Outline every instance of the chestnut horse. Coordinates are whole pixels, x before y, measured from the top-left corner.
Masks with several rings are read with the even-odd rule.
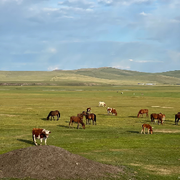
[[[85,118],[86,116],[86,125],[91,123],[88,122],[91,120],[93,121],[93,126],[95,121],[95,126],[96,124],[96,115],[93,113],[86,113]]]
[[[81,113],[77,114],[77,117],[81,117],[83,120],[83,116],[86,116],[86,112],[84,111]]]
[[[51,120],[52,120],[52,116],[55,121],[54,116],[57,116],[57,120],[59,120],[60,116],[60,112],[57,110],[53,111],[50,111],[49,116],[48,114],[47,119],[48,121],[50,116],[51,116]]]
[[[178,124],[180,117],[180,113],[179,111],[176,115],[175,113],[175,125],[179,125]]]
[[[83,116],[78,117],[76,116],[72,116],[70,117],[69,128],[71,124],[72,126],[73,124],[73,122],[78,123],[77,128],[78,130],[79,128],[79,124],[81,124],[83,128],[84,129],[85,129],[85,125],[82,119],[83,119]]]
[[[152,135],[153,133],[152,127],[148,124],[143,124],[142,126],[141,135],[143,131],[145,135],[145,128],[149,129],[148,130],[148,134],[149,134],[149,130]]]
[[[148,109],[141,109],[138,113],[137,117],[138,117],[139,119],[140,113],[143,118],[143,114],[146,114],[146,117],[148,117]]]
[[[158,126],[160,121],[162,125],[163,124],[163,120],[165,120],[165,114],[160,113],[158,114],[155,113],[151,114],[151,122],[154,122],[154,119],[157,119],[158,121]]]

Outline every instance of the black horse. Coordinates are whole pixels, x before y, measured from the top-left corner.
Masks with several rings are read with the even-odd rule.
[[[57,110],[53,111],[50,111],[49,115],[47,116],[47,120],[49,120],[50,115],[51,117],[51,121],[52,119],[53,116],[53,121],[54,119],[55,121],[54,116],[57,116],[57,120],[59,120],[60,116],[60,112]]]

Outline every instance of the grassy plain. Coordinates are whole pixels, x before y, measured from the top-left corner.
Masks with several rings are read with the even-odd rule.
[[[0,126],[1,130],[0,133],[1,138],[0,143],[0,154],[2,154],[17,149],[33,146],[31,132],[33,127],[49,129],[52,133],[47,141],[49,145],[57,146],[65,149],[71,152],[102,163],[120,166],[125,166],[127,173],[121,179],[129,179],[133,174],[134,179],[171,180],[180,179],[180,122],[177,127],[174,123],[174,115],[180,111],[179,103],[180,95],[180,87],[176,86],[90,86],[12,86],[0,86]],[[152,124],[154,131],[154,135],[140,134],[142,123],[151,123],[149,117],[137,118],[137,113],[141,108],[145,108],[149,109],[149,114],[162,112],[166,115],[166,119],[164,125]],[[91,107],[93,113],[97,114],[97,125],[87,125],[85,130],[81,129],[77,130],[75,123],[73,128],[69,128],[68,125],[70,116],[79,114],[88,107]],[[58,109],[61,113],[61,117],[59,121],[47,121],[46,118],[49,112]],[[98,101],[105,101],[108,107],[116,108],[118,116],[108,115],[105,107],[98,107]]]

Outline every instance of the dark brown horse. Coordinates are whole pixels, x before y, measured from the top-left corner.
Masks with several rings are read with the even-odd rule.
[[[175,113],[175,125],[179,125],[178,124],[180,117],[180,113],[179,111],[176,115]]]
[[[53,116],[53,121],[54,119],[55,121],[54,116],[57,116],[57,120],[59,120],[60,116],[60,112],[57,110],[53,111],[50,111],[49,115],[47,116],[47,120],[49,120],[50,115],[51,117],[51,121],[52,119]]]
[[[146,114],[146,117],[148,117],[148,109],[141,109],[138,113],[137,117],[139,118],[140,114],[143,118],[143,114]]]
[[[75,116],[71,116],[70,119],[69,126],[70,128],[70,125],[73,125],[73,122],[78,123],[77,128],[78,130],[79,128],[79,124],[81,124],[83,128],[84,129],[85,129],[85,125],[82,119],[83,117],[84,116],[79,117]]]
[[[160,113],[158,114],[154,113],[152,114],[151,115],[151,122],[156,122],[153,120],[157,119],[158,121],[158,126],[161,121],[161,124],[163,124],[163,122],[165,119],[165,114]]]
[[[91,124],[88,122],[92,120],[93,122],[93,126],[95,121],[95,126],[96,124],[96,115],[93,113],[86,113],[85,118],[86,116],[86,124]]]

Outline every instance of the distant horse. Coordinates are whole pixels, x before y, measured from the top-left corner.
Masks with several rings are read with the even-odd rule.
[[[108,115],[110,113],[115,114],[115,116],[117,116],[117,112],[115,108],[112,108],[108,107],[107,110]]]
[[[178,124],[180,117],[180,113],[179,111],[176,115],[175,113],[175,125],[179,125]]]
[[[85,129],[85,125],[82,119],[83,116],[79,117],[75,116],[71,116],[70,119],[69,126],[70,128],[70,125],[73,125],[73,122],[78,123],[77,128],[78,130],[79,128],[79,124],[81,124],[83,128],[84,129]]]
[[[51,117],[51,121],[52,119],[53,116],[53,121],[54,119],[55,121],[54,116],[57,116],[57,120],[59,120],[60,116],[60,112],[57,110],[53,111],[50,111],[49,115],[47,116],[47,120],[49,120],[50,115]]]
[[[143,124],[142,126],[141,135],[143,131],[145,135],[145,128],[149,129],[148,130],[148,134],[149,134],[149,130],[152,135],[153,133],[152,127],[148,124]]]
[[[90,113],[91,109],[90,107],[86,109],[88,110],[86,112]]]
[[[146,117],[148,117],[148,109],[141,109],[138,113],[137,117],[138,117],[139,119],[140,113],[143,118],[143,114],[146,114]]]
[[[85,118],[86,116],[86,125],[90,123],[89,122],[91,119],[93,122],[93,126],[95,121],[95,126],[96,124],[96,115],[93,113],[86,113]]]
[[[151,122],[154,122],[154,119],[157,119],[158,121],[158,126],[160,121],[162,125],[163,123],[163,122],[165,119],[165,114],[160,113],[158,114],[155,113],[151,114]]]

